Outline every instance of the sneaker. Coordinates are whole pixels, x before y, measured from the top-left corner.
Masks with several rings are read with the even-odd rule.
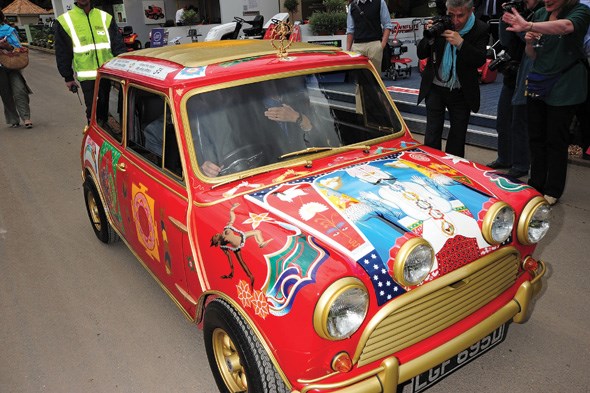
[[[553,197],[548,195],[544,195],[544,198],[548,203],[551,206],[555,205],[558,201],[558,198]]]
[[[511,165],[505,164],[502,163],[497,160],[494,161],[485,165],[493,169],[507,169],[511,167]]]

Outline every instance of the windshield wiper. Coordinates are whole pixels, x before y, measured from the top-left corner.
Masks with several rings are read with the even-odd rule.
[[[307,154],[323,151],[327,151],[350,150],[364,150],[367,154],[370,150],[370,146],[366,145],[357,145],[353,146],[329,147],[311,147],[297,151],[291,152],[280,156],[279,159]]]
[[[232,182],[245,179],[259,174],[266,173],[271,171],[276,170],[276,167],[273,167],[258,171],[254,170],[251,170],[246,173],[235,176],[229,179],[215,184],[211,186],[211,189],[214,189]],[[303,161],[298,161],[289,165],[284,166],[283,168],[289,168],[301,166],[308,168],[312,167],[312,162],[307,160]]]

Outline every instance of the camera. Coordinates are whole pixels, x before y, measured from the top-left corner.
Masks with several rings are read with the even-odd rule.
[[[517,61],[513,61],[510,55],[503,50],[497,55],[497,57],[489,63],[488,68],[491,71],[499,70],[501,72],[506,74],[509,73],[514,73],[518,70],[519,64]]]
[[[441,16],[433,17],[432,22],[433,22],[429,29],[424,29],[424,37],[428,39],[432,39],[436,37],[441,35],[445,30],[454,30],[454,25],[450,16],[446,15]]]
[[[524,0],[513,0],[502,4],[502,7],[505,12],[512,12],[512,9],[516,9],[518,13],[522,14],[526,9],[526,4]]]

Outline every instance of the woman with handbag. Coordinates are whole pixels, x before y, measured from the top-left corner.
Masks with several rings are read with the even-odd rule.
[[[565,187],[568,161],[569,129],[577,106],[585,101],[587,93],[587,80],[588,76],[586,59],[583,49],[583,40],[590,24],[590,8],[579,3],[579,0],[545,0],[545,7],[536,11],[532,21],[525,20],[514,8],[502,16],[503,21],[510,25],[506,30],[516,32],[526,32],[525,39],[526,43],[525,52],[534,62],[527,78],[527,103],[529,142],[531,157],[531,171],[528,183],[544,195],[549,204],[554,205],[562,195]]]
[[[0,63],[0,94],[4,107],[4,112],[7,124],[11,127],[15,128],[20,126],[20,119],[22,119],[26,128],[32,128],[33,125],[30,119],[30,115],[29,96],[32,92],[28,86],[20,70],[10,69]],[[0,50],[9,52],[21,47],[16,30],[5,22],[4,14],[0,10]]]

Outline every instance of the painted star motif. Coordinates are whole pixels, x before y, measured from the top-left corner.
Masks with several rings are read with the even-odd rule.
[[[263,222],[269,222],[273,221],[273,219],[268,217],[268,213],[263,213],[259,214],[253,213],[249,213],[250,218],[246,219],[243,223],[244,224],[252,224],[252,228],[255,229]]]

